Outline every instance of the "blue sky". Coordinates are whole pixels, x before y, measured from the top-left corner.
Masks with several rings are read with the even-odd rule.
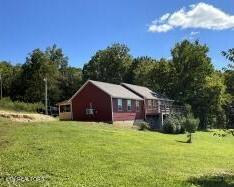
[[[229,25],[222,29],[218,29],[217,25],[207,29],[200,26],[191,26],[187,18],[186,26],[175,23],[172,27],[171,23],[172,16],[168,18],[162,23],[160,21],[152,23],[153,20],[158,20],[167,13],[171,15],[185,6],[188,12],[191,4],[197,5],[200,1],[190,0],[121,0],[36,0],[0,0],[0,60],[7,60],[16,63],[24,63],[26,55],[36,48],[44,49],[54,43],[61,47],[69,58],[70,65],[78,67],[82,67],[98,49],[102,49],[115,42],[126,43],[131,50],[131,55],[136,56],[148,55],[157,58],[170,58],[170,49],[178,42],[185,38],[198,39],[209,46],[210,50],[209,54],[216,68],[221,68],[225,66],[227,62],[219,53],[223,50],[234,47],[234,32],[232,23],[234,12],[234,0],[228,0],[223,1],[217,0],[202,1],[206,4],[212,5],[226,13],[231,17],[226,19]],[[152,26],[159,28],[160,24],[164,24],[170,25],[170,29],[167,31],[149,31],[149,27]],[[213,17],[205,14],[203,18],[208,20]]]

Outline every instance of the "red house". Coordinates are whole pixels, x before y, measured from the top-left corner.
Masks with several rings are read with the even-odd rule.
[[[150,123],[152,127],[158,129],[163,125],[163,121],[166,116],[170,113],[176,113],[181,112],[183,108],[173,105],[174,101],[169,99],[163,95],[155,92],[146,87],[123,83],[120,85],[113,84],[96,81],[88,80],[69,100],[59,103],[60,119],[69,119],[81,121],[89,121],[108,122],[112,123],[117,122],[125,122],[133,124],[138,122],[144,120]]]
[[[144,120],[144,100],[139,96],[133,92],[121,85],[107,83],[96,81],[88,80],[69,100],[59,103],[60,119],[70,119],[80,121],[86,121],[109,122],[111,123],[116,122],[136,122],[140,120]]]

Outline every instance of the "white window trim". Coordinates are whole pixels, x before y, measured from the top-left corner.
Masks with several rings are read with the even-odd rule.
[[[123,100],[121,99],[117,99],[117,107],[118,111],[123,111]],[[121,105],[119,105],[119,101],[121,100]],[[121,109],[119,109],[119,106],[121,106]]]
[[[127,111],[132,111],[132,100],[131,100],[127,100]],[[130,109],[128,108],[129,106],[129,101],[130,101]]]

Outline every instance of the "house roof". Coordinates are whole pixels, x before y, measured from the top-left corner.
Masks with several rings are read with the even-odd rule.
[[[137,100],[143,100],[143,99],[131,91],[124,87],[120,85],[113,84],[104,82],[89,80],[68,100],[71,101],[88,83],[91,83],[103,91],[107,94],[111,96],[113,98],[132,99]]]
[[[65,100],[63,101],[59,102],[55,105],[66,105],[71,104],[70,100]]]
[[[163,100],[174,101],[172,100],[171,100],[165,96],[163,95],[153,91],[146,87],[130,84],[124,83],[123,83],[121,85],[131,90],[137,94],[145,98],[146,99],[152,99]]]

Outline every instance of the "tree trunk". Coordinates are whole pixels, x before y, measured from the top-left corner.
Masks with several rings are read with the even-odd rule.
[[[192,133],[190,133],[186,136],[188,137],[187,143],[192,143]]]

